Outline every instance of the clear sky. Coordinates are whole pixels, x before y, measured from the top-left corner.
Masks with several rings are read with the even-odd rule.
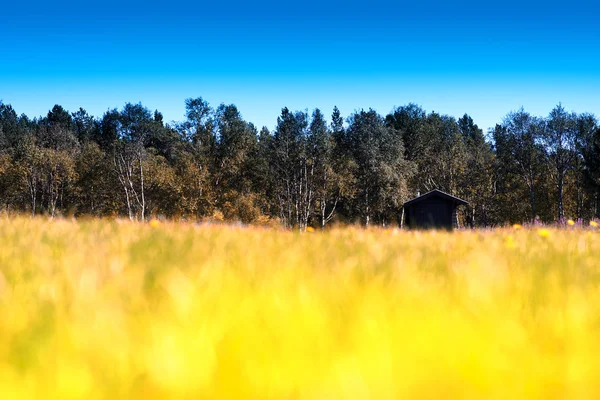
[[[184,120],[184,98],[201,96],[215,106],[222,102],[236,104],[247,120],[272,129],[283,105],[295,110],[321,108],[328,116],[336,104],[345,116],[356,109],[372,107],[384,115],[394,107],[414,102],[426,109],[459,117],[468,112],[484,130],[496,124],[508,112],[523,106],[535,115],[545,115],[560,101],[569,110],[600,114],[600,6],[591,1],[483,1],[313,1],[219,1],[211,2],[175,0],[159,1],[106,0],[89,5],[84,1],[16,1],[5,2],[0,8],[0,99],[32,117],[43,115],[57,102],[73,112],[81,106],[97,117],[113,106],[120,108],[127,102],[141,102],[148,107],[162,111],[166,120]]]

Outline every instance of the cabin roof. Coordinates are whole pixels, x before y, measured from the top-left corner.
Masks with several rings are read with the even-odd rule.
[[[424,200],[431,197],[439,197],[451,202],[457,205],[468,205],[468,202],[459,198],[446,193],[436,189],[428,192],[418,197],[404,203],[404,207],[409,206]]]

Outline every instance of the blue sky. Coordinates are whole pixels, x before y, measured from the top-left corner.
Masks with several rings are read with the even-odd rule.
[[[0,99],[32,117],[45,114],[56,102],[73,111],[81,106],[97,117],[109,108],[121,107],[127,102],[141,102],[149,108],[161,110],[168,121],[184,119],[184,98],[201,96],[215,106],[222,102],[236,104],[247,120],[273,128],[283,105],[295,110],[320,108],[328,115],[336,104],[345,116],[356,109],[372,107],[383,114],[412,101],[430,110],[459,117],[468,112],[484,130],[499,122],[506,113],[522,106],[536,115],[546,115],[559,101],[570,110],[600,114],[600,25],[597,18],[600,6],[581,0],[533,2],[511,0],[494,2],[476,1],[365,1],[241,2],[233,0],[207,3],[175,0],[157,2],[108,0],[92,4],[70,1],[38,2],[25,1],[4,3],[0,10]]]

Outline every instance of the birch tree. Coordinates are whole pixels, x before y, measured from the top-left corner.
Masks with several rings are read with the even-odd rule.
[[[577,128],[576,123],[577,118],[576,114],[567,112],[560,103],[549,114],[542,137],[546,148],[548,152],[554,174],[557,196],[557,215],[559,221],[564,219],[564,183],[567,172],[574,166],[577,154],[576,149]]]

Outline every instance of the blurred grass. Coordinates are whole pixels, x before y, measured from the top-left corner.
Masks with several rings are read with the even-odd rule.
[[[600,231],[580,229],[551,229],[545,238],[535,230],[458,231],[453,233],[347,228],[305,234],[252,228],[165,223],[152,225],[106,220],[72,221],[0,217],[0,399],[204,398],[208,399],[453,398],[600,398]]]

